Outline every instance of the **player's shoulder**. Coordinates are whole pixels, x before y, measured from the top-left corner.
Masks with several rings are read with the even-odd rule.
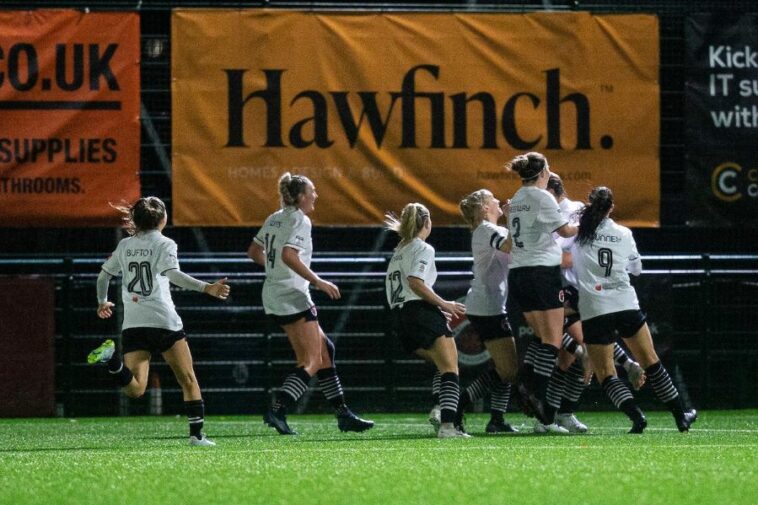
[[[417,254],[428,253],[434,254],[435,248],[425,241],[418,238],[413,239],[409,245],[412,250]]]

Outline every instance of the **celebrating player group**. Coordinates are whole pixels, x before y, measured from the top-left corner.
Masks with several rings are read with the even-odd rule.
[[[432,231],[432,216],[422,203],[408,203],[398,216],[388,212],[384,224],[400,237],[388,266],[385,284],[394,335],[406,351],[433,364],[436,370],[432,383],[434,405],[429,418],[439,438],[468,438],[463,413],[475,400],[490,395],[491,416],[484,432],[495,435],[517,431],[504,418],[513,392],[527,415],[535,416],[534,433],[585,433],[589,428],[575,416],[582,393],[593,374],[612,403],[631,420],[630,433],[642,433],[648,423],[630,391],[648,383],[671,412],[679,431],[686,432],[697,418],[696,410],[686,408],[654,349],[651,334],[628,275],[639,275],[643,269],[631,230],[612,221],[613,193],[608,187],[594,187],[585,204],[568,199],[559,176],[551,171],[546,157],[532,151],[514,158],[504,167],[520,176],[522,186],[503,204],[487,188],[475,191],[460,201],[462,218],[472,231],[473,280],[463,303],[442,298],[433,290],[437,276],[434,248],[426,241]],[[116,383],[132,398],[145,392],[151,353],[163,354],[182,388],[189,424],[191,446],[215,446],[203,433],[204,407],[183,328],[168,291],[168,282],[225,300],[231,291],[224,278],[209,285],[180,272],[175,243],[161,234],[167,220],[164,202],[148,196],[123,209],[128,235],[103,265],[97,283],[98,317],[111,317],[113,304],[107,296],[110,277],[121,274],[124,311],[121,356],[110,339],[89,354],[88,363],[105,363]],[[286,417],[315,377],[324,396],[333,407],[340,431],[364,432],[375,425],[348,409],[335,362],[335,346],[322,329],[308,289],[317,288],[334,300],[341,298],[339,287],[317,275],[310,267],[312,252],[310,212],[314,212],[318,196],[314,184],[307,177],[286,173],[277,182],[281,208],[269,216],[250,244],[247,256],[266,270],[262,295],[265,314],[289,337],[296,363],[264,415],[264,422],[283,435],[295,435]],[[466,316],[492,358],[492,367],[463,389],[459,381],[458,354],[448,321]],[[508,316],[518,313],[535,333],[520,363]],[[617,376],[617,364],[626,371],[627,382]]]

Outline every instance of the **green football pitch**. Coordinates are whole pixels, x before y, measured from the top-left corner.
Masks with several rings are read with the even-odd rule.
[[[532,434],[527,419],[514,413],[507,417],[523,432],[505,436],[484,435],[485,415],[467,415],[467,426],[474,439],[436,440],[424,414],[375,414],[376,428],[363,434],[341,434],[331,416],[290,416],[290,423],[301,435],[290,437],[280,436],[262,424],[259,416],[208,417],[205,432],[219,444],[212,448],[188,447],[184,417],[154,417],[0,420],[0,504],[40,503],[177,504],[235,503],[298,504],[396,504],[407,503],[472,504],[482,503],[519,504],[749,504],[758,504],[758,411],[704,411],[690,433],[679,434],[669,413],[652,412],[645,435],[627,435],[627,419],[619,413],[586,413],[580,417],[591,427],[587,435],[560,436]]]

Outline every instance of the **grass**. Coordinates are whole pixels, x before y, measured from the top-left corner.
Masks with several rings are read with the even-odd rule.
[[[588,413],[580,416],[591,428],[588,435],[564,436],[537,436],[527,431],[509,436],[488,436],[483,433],[486,415],[469,415],[466,422],[473,440],[436,440],[425,416],[416,414],[375,415],[376,428],[363,434],[340,434],[330,416],[291,416],[291,425],[302,434],[286,438],[263,426],[259,417],[208,417],[205,430],[219,445],[214,448],[194,448],[187,445],[185,418],[156,417],[0,420],[0,503],[204,504],[209,503],[323,504],[426,503],[449,504],[632,504],[758,503],[758,410],[702,412],[691,433],[680,435],[668,413],[649,413],[649,428],[643,436],[627,435],[628,423],[621,413]],[[521,415],[509,414],[509,420],[516,425],[528,422]]]

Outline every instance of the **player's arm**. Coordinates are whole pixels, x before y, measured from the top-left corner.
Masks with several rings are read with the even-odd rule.
[[[98,317],[105,319],[112,316],[112,309],[114,306],[113,302],[108,301],[108,288],[112,275],[101,269],[96,282],[96,289],[98,304],[97,313]]]
[[[171,283],[181,288],[204,293],[223,300],[227,299],[230,291],[230,287],[226,283],[227,278],[221,279],[213,283],[207,283],[201,280],[195,278],[177,269],[172,269],[163,273]]]
[[[578,226],[567,223],[554,230],[560,236],[564,238],[568,238],[572,237],[576,235],[578,231]]]
[[[407,279],[410,289],[417,295],[427,302],[438,307],[443,311],[459,317],[465,316],[465,307],[463,304],[453,301],[448,301],[443,299],[438,295],[419,277],[409,276]]]
[[[297,274],[305,279],[318,289],[325,292],[331,299],[338,299],[342,296],[337,286],[330,282],[322,279],[300,260],[299,251],[292,247],[286,246],[282,248],[281,258],[283,263]]]
[[[266,256],[266,252],[264,248],[257,240],[253,239],[247,251],[247,256],[257,264],[261,266],[265,266]]]

